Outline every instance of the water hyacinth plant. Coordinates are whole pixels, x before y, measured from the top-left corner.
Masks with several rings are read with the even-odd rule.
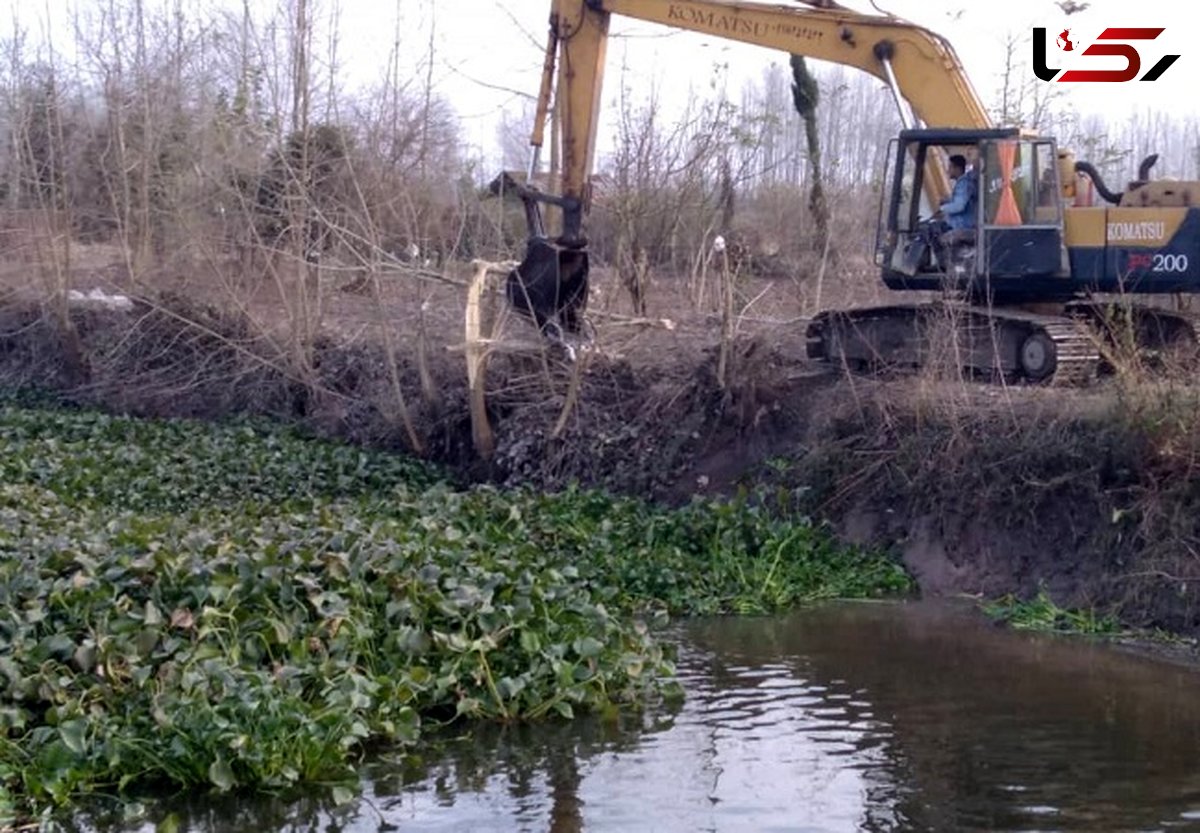
[[[551,495],[488,488],[454,489],[427,467],[394,456],[313,440],[274,427],[139,421],[96,414],[10,407],[0,409],[0,826],[84,796],[159,786],[276,789],[315,782],[353,787],[355,763],[376,744],[414,744],[425,726],[465,719],[516,720],[571,717],[579,711],[609,711],[673,693],[670,646],[658,640],[654,627],[670,614],[778,611],[806,600],[906,591],[909,579],[890,559],[838,548],[805,522],[778,518],[746,501],[700,502],[676,511],[580,490]]]
[[[1119,635],[1122,629],[1117,617],[1111,614],[1102,614],[1094,609],[1066,609],[1058,606],[1051,598],[1044,587],[1040,587],[1036,596],[1030,599],[1022,600],[1011,594],[982,604],[982,609],[988,616],[1015,629],[1081,635]]]

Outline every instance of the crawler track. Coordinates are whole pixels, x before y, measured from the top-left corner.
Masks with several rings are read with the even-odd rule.
[[[1132,338],[1142,358],[1151,364],[1176,361],[1195,368],[1200,357],[1200,314],[1140,304],[1123,304],[1099,302],[1078,302],[1067,306],[1067,314],[1086,323],[1101,341],[1117,355],[1127,349]]]
[[[1082,386],[1091,383],[1098,376],[1101,358],[1096,337],[1079,323],[1072,321],[1048,320],[1037,323],[1052,339],[1056,348],[1056,368],[1053,376],[1049,381],[1058,386]]]
[[[1086,385],[1097,377],[1101,360],[1098,338],[1081,318],[948,302],[936,302],[821,313],[811,321],[808,330],[808,357],[858,368],[906,367],[917,368],[956,356],[961,370],[1007,379],[1022,379],[1033,383],[1072,386]]]

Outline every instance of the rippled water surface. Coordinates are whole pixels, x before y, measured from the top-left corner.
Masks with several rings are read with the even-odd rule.
[[[688,697],[681,707],[614,724],[590,719],[555,726],[479,729],[448,741],[424,760],[375,762],[364,801],[335,813],[302,803],[220,800],[173,806],[184,830],[571,831],[1200,830],[1200,673],[1073,639],[1055,639],[1005,631],[944,608],[921,605],[858,604],[829,606],[783,618],[705,620],[682,628],[679,669]]]

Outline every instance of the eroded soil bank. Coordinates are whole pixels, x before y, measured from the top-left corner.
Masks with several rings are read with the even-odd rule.
[[[37,304],[12,302],[0,309],[0,385],[51,390],[72,402],[143,416],[218,418],[255,414],[299,422],[315,432],[377,447],[411,450],[410,433],[400,416],[399,389],[424,454],[467,482],[485,480],[553,489],[575,482],[670,503],[741,488],[766,490],[827,521],[846,539],[899,553],[926,594],[1034,595],[1043,587],[1063,607],[1091,607],[1115,613],[1125,624],[1199,636],[1200,513],[1200,387],[1112,378],[1087,391],[1015,388],[920,377],[865,381],[809,365],[792,345],[742,340],[726,358],[726,384],[718,381],[719,351],[713,343],[652,363],[592,356],[582,377],[577,405],[562,417],[571,366],[536,356],[497,355],[488,370],[488,406],[498,445],[491,461],[480,461],[472,445],[463,355],[442,349],[429,351],[426,386],[408,351],[391,363],[383,346],[321,338],[311,351],[308,372],[289,371],[300,364],[285,343],[272,342],[239,316],[174,297],[128,311],[89,309],[72,312],[75,342]]]

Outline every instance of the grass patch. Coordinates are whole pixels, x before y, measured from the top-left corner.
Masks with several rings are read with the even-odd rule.
[[[676,614],[776,611],[819,598],[871,596],[909,591],[909,578],[890,558],[836,547],[802,518],[779,518],[747,496],[669,511],[580,489],[556,494],[454,489],[429,468],[391,455],[301,437],[259,424],[226,425],[124,419],[85,411],[37,410],[8,405],[0,414],[0,823],[42,812],[88,795],[120,794],[155,786],[271,789],[322,782],[346,796],[358,760],[374,743],[413,744],[426,726],[464,719],[518,720],[610,711],[674,693],[670,647],[656,640],[654,625]]]

